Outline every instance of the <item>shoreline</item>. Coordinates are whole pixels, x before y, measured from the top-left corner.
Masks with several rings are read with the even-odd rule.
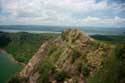
[[[1,48],[0,47],[0,52],[4,54],[8,57],[14,62],[17,64],[19,64],[25,66],[25,64],[17,61],[12,55],[13,54],[8,53],[8,52]]]
[[[60,34],[62,32],[58,31],[36,31],[28,30],[30,31],[26,30],[27,31],[21,30],[1,30],[0,28],[0,31],[11,33],[26,32],[29,33],[51,33]]]

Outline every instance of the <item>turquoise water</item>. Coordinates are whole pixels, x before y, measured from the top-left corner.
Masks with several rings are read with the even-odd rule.
[[[6,55],[0,52],[0,83],[7,83],[7,80],[12,76],[16,74],[16,72],[18,72],[21,68],[22,66],[21,65],[16,63],[13,61],[11,60],[13,59],[11,59]]]

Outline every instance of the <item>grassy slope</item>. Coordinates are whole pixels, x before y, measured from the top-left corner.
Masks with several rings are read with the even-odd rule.
[[[112,54],[109,56],[111,57],[105,58],[103,65],[103,68],[98,71],[93,77],[89,77],[88,79],[88,83],[124,83],[125,81],[125,65],[124,67],[125,63],[125,35],[116,35],[118,36],[110,35],[96,35],[92,36],[92,37],[100,41],[103,41],[111,44],[115,46],[115,49],[114,49]]]
[[[21,33],[0,33],[0,41],[1,39],[0,43],[0,47],[5,49],[8,53],[12,54],[15,59],[20,62],[27,63],[28,61],[34,54],[42,44],[43,43],[51,38],[53,38],[57,35],[53,33],[45,33],[35,34],[23,32],[19,32]]]

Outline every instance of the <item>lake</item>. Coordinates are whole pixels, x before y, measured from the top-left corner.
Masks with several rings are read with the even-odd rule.
[[[90,35],[96,35],[94,34],[105,35],[125,35],[125,27],[116,27],[118,28],[114,27],[84,27],[78,26],[80,27],[68,26],[49,26],[35,25],[0,25],[0,31],[7,32],[24,32],[39,33],[50,33],[54,32],[55,33],[59,33],[65,30],[66,29],[76,29],[74,28],[80,29],[80,30],[85,32]]]
[[[16,74],[16,71],[17,73],[20,69],[21,71],[22,65],[16,63],[9,57],[10,56],[5,54],[5,53],[0,52],[0,83],[6,83],[8,79],[12,76]]]

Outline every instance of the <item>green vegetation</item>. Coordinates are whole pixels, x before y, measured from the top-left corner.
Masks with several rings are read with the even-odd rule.
[[[48,40],[52,38],[56,37],[56,34],[52,33],[42,33],[38,34],[34,33],[35,34],[25,32],[13,33],[5,33],[1,32],[0,35],[0,48],[1,48],[5,49],[8,53],[12,54],[15,59],[20,62],[27,63],[28,61],[34,54],[43,43]]]
[[[39,83],[50,83],[49,76],[49,74],[50,76],[52,71],[53,73],[55,68],[53,64],[52,64],[48,61],[44,61],[43,64],[41,64],[39,68],[40,68],[40,72],[41,76],[39,79]]]
[[[51,63],[52,62],[48,60],[50,59],[46,58],[40,65],[39,67],[39,71],[41,75],[38,81],[38,83],[51,83],[52,78],[53,79],[57,81],[58,82],[62,82],[66,80],[68,78],[69,78],[68,74],[66,72],[62,71],[56,69],[55,65]]]
[[[96,72],[94,76],[90,77],[88,77],[88,83],[124,83],[125,81],[125,65],[124,67],[125,63],[125,44],[124,46],[125,42],[125,35],[118,35],[120,36],[116,35],[118,36],[107,35],[103,36],[105,35],[101,36],[103,35],[99,36],[101,35],[94,35],[96,36],[91,36],[94,38],[101,41],[102,43],[104,40],[105,44],[106,42],[112,44],[110,45],[114,45],[116,47],[113,50],[112,54],[111,54],[107,57],[104,58],[102,66],[104,66],[97,72]]]
[[[14,76],[10,78],[12,79],[8,80],[8,83],[27,83],[27,79],[25,78],[20,77],[17,75]]]
[[[99,40],[112,43],[117,44],[121,44],[119,43],[125,44],[125,35],[92,35],[94,36],[90,36],[92,37],[98,40]]]
[[[73,49],[72,59],[72,63],[74,63],[76,59],[77,59],[81,56],[80,53],[74,50]]]
[[[125,56],[123,59],[123,57],[125,54],[125,46],[121,45],[123,46],[116,46],[116,47],[113,52],[113,54],[108,57],[107,57],[104,59],[103,68],[99,69],[101,70],[97,72],[93,77],[89,77],[88,79],[88,83],[124,83],[125,81],[125,73],[124,69],[125,71],[125,65],[124,67],[125,63]]]
[[[8,44],[11,40],[9,36],[6,34],[2,32],[0,32],[0,47],[2,48],[8,45]]]
[[[68,74],[66,72],[62,71],[58,71],[55,75],[55,80],[57,80],[57,82],[62,82],[69,78]]]

